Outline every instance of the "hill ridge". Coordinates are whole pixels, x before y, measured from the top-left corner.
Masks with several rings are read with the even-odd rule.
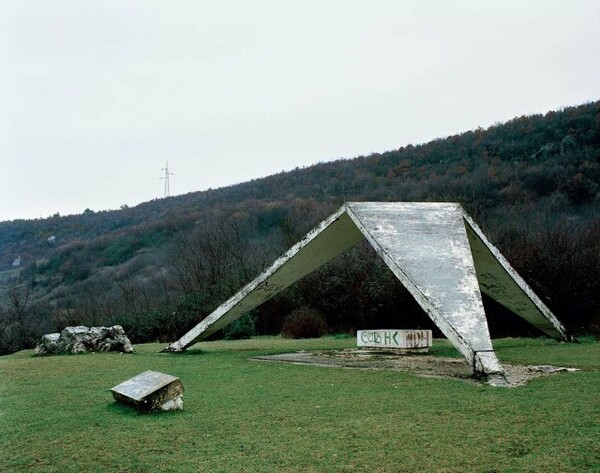
[[[594,238],[598,229],[600,177],[600,101],[548,113],[518,117],[503,123],[381,153],[324,162],[229,186],[148,201],[129,208],[42,219],[0,222],[0,300],[4,300],[3,313],[14,312],[9,295],[16,286],[28,292],[28,303],[43,327],[60,326],[67,319],[89,319],[114,320],[157,311],[155,327],[138,336],[166,338],[219,302],[323,218],[346,201],[460,201],[513,263],[547,300],[556,313],[578,311],[572,325],[589,327],[599,303],[593,293],[598,287],[597,269],[592,266],[598,259]],[[331,290],[341,299],[330,307],[311,298],[308,289],[281,310],[290,310],[294,304],[317,305],[320,310],[342,310],[341,286]],[[586,271],[586,289],[576,289],[568,296],[563,287],[573,286],[568,278],[571,271]],[[169,314],[180,311],[184,316],[163,334],[158,325],[169,326]],[[257,321],[259,330],[276,331],[277,326],[264,318]],[[355,303],[367,313],[375,294]],[[344,329],[342,321],[328,320],[329,326]],[[543,256],[552,262],[541,269],[539,259]],[[360,266],[350,256],[346,264]],[[389,299],[383,306],[399,303]],[[359,255],[369,262],[370,255]],[[189,261],[196,258],[195,268]]]

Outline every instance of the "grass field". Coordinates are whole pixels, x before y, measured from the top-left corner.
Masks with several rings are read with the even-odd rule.
[[[301,350],[353,347],[354,340],[328,337],[314,340],[285,340],[278,338],[260,338],[244,341],[203,342],[184,354],[159,354],[160,344],[138,345],[136,355],[98,354],[36,358],[30,350],[0,358],[0,471],[13,472],[197,472],[274,472],[281,471],[332,472],[577,472],[600,471],[600,343],[588,339],[580,344],[563,344],[545,339],[504,339],[494,341],[500,361],[527,364],[549,364],[577,367],[583,371],[539,378],[520,388],[495,388],[447,379],[430,379],[399,372],[319,367],[252,361],[250,355]],[[185,388],[185,412],[143,415],[114,403],[109,388],[149,368],[181,377]],[[433,352],[438,355],[458,356],[446,341],[435,340]]]

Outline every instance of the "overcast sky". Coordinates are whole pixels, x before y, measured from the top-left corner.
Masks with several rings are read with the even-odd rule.
[[[0,220],[46,217],[57,212],[63,215],[91,210],[113,209],[163,196],[162,169],[169,160],[171,195],[224,186],[323,161],[381,152],[500,122],[519,115],[538,113],[600,99],[600,0],[433,1],[421,0],[321,1],[158,1],[0,0]]]

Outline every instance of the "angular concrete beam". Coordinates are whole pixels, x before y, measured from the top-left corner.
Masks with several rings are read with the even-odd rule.
[[[503,370],[494,353],[460,206],[453,203],[367,203],[347,203],[348,213],[383,260],[443,333],[463,355],[476,373],[485,375],[502,374]]]
[[[273,265],[219,307],[182,337],[167,347],[164,351],[182,351],[197,341],[209,336],[276,295],[300,279],[309,274],[362,240],[363,236],[346,213],[344,206],[339,211],[331,216],[310,232],[299,242],[273,263]]]
[[[483,232],[470,216],[463,211],[469,242],[474,259],[476,273],[481,291],[551,337],[568,341],[573,339],[561,322],[554,315],[504,257],[500,252],[485,236]]]

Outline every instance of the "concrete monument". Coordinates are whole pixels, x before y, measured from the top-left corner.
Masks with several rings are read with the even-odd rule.
[[[270,267],[179,339],[167,347],[166,351],[179,351],[212,334],[272,297],[361,241],[366,239],[442,332],[463,355],[476,375],[481,377],[504,378],[504,372],[494,352],[481,297],[482,291],[551,337],[564,340],[571,340],[565,328],[494,246],[489,242],[480,229],[459,204],[452,203],[366,202],[347,203],[308,234]]]

